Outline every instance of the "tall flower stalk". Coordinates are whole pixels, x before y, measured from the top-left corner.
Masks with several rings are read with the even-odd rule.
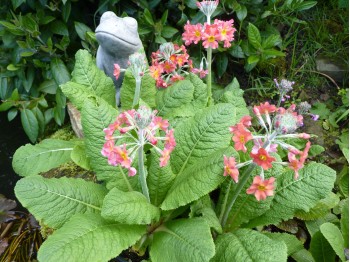
[[[140,99],[141,89],[142,78],[147,71],[148,71],[148,67],[146,58],[144,54],[139,52],[138,52],[129,56],[128,67],[130,70],[136,82],[135,91],[132,107],[135,108],[138,104]],[[114,70],[113,74],[116,79],[118,79],[122,70],[125,71],[124,69],[120,69],[120,67],[118,64],[114,64]]]
[[[141,86],[142,78],[146,72],[147,70],[147,63],[145,55],[142,53],[135,53],[129,56],[129,67],[132,74],[135,79],[136,83],[135,92],[132,106],[134,109],[139,102],[141,90]]]
[[[148,188],[146,178],[146,174],[144,164],[144,146],[147,144],[153,146],[160,156],[160,167],[166,166],[170,158],[170,154],[176,145],[173,129],[168,129],[169,125],[168,121],[156,116],[156,112],[146,107],[141,107],[137,110],[134,109],[123,112],[117,117],[116,121],[104,129],[106,141],[101,152],[103,156],[107,157],[109,165],[120,166],[127,169],[129,176],[134,176],[138,171],[139,175],[139,179],[143,193],[148,201],[150,201]],[[138,159],[138,170],[131,166],[136,156]],[[159,141],[164,141],[164,146],[161,150],[158,144]],[[160,129],[165,135],[158,135]]]
[[[243,117],[238,124],[230,127],[230,131],[233,135],[234,148],[238,151],[247,152],[247,143],[253,140],[254,144],[249,155],[252,159],[239,164],[234,157],[230,157],[224,156],[224,176],[230,176],[237,185],[231,197],[229,197],[230,193],[230,187],[227,191],[219,218],[222,226],[232,223],[228,219],[231,210],[238,196],[248,181],[253,171],[257,166],[260,170],[260,175],[254,177],[253,182],[250,187],[246,190],[246,194],[253,194],[259,202],[274,194],[275,184],[274,186],[275,178],[271,177],[265,180],[264,171],[272,168],[272,164],[275,163],[287,166],[294,171],[294,179],[298,179],[299,175],[298,171],[303,167],[306,160],[311,144],[308,140],[304,149],[300,150],[286,142],[287,139],[298,138],[309,140],[310,135],[305,133],[295,133],[298,127],[303,126],[303,116],[295,112],[296,106],[293,105],[287,109],[273,105],[266,102],[254,107],[253,111],[261,127],[265,134],[254,135],[250,130],[252,117],[248,116]],[[288,151],[288,162],[277,162],[275,158],[270,154],[277,152],[277,146]],[[238,169],[247,166],[247,167],[241,176]]]
[[[183,40],[185,41],[185,45],[188,45],[192,43],[197,44],[201,40],[203,45],[207,52],[206,60],[206,64],[208,95],[208,101],[210,105],[212,97],[212,63],[213,49],[217,49],[219,47],[219,43],[223,43],[223,47],[227,48],[231,46],[230,42],[234,40],[234,33],[236,30],[233,26],[233,20],[223,21],[215,19],[213,24],[211,21],[212,16],[218,5],[220,1],[217,0],[213,1],[205,1],[197,2],[197,5],[201,12],[205,14],[206,18],[204,25],[200,24],[192,25],[188,22],[184,27]]]

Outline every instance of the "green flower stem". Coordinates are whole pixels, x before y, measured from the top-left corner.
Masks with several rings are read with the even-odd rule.
[[[149,192],[146,179],[146,174],[144,168],[144,154],[143,150],[144,142],[143,129],[139,130],[139,138],[140,146],[138,149],[138,166],[139,178],[143,194],[144,194],[148,202],[150,202]]]
[[[134,97],[132,107],[135,108],[135,107],[139,102],[140,97],[141,83],[141,78],[137,79],[136,80],[136,85]]]
[[[228,198],[231,187],[233,182],[232,181],[234,180],[230,179],[230,182],[228,184],[225,195],[220,214],[219,219],[220,223],[222,221],[226,205],[227,205]]]
[[[236,200],[242,189],[247,182],[252,172],[256,166],[256,164],[255,163],[251,163],[245,171],[242,176],[240,176],[239,182],[238,182],[233,195],[229,202],[228,207],[225,211],[220,221],[223,228],[226,225],[229,214]],[[227,190],[226,194],[229,194],[230,190]],[[225,206],[222,207],[225,208]]]
[[[210,105],[212,101],[212,72],[211,68],[212,60],[212,48],[210,47],[208,47],[207,52],[207,67],[208,73],[207,78],[207,82],[208,94],[207,92],[208,100],[208,104]]]

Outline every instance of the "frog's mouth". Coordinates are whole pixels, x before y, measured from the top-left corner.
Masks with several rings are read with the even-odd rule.
[[[96,38],[102,42],[107,39],[109,39],[113,41],[113,42],[116,41],[121,42],[127,45],[136,46],[134,47],[138,46],[138,43],[133,41],[131,41],[123,37],[118,36],[109,32],[103,31],[96,31]]]

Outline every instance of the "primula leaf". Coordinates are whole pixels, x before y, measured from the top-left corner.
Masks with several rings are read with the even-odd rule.
[[[204,157],[191,165],[177,176],[164,201],[160,207],[164,210],[174,209],[180,206],[183,206],[207,194],[217,188],[225,179],[223,175],[223,155],[230,155],[234,154],[234,150],[231,146],[227,148],[218,150],[205,158]]]
[[[303,249],[303,243],[299,240],[296,237],[296,236],[286,233],[272,233],[264,232],[264,235],[268,236],[270,239],[281,242],[284,242],[287,248],[287,252],[288,256],[289,256]]]
[[[232,136],[229,131],[229,127],[239,121],[236,117],[237,110],[231,104],[220,104],[204,109],[193,117],[179,124],[174,133],[177,145],[171,155],[171,165],[175,174],[180,174],[194,163],[200,161],[204,161],[202,160],[219,149],[225,148],[229,145],[231,136]]]
[[[52,139],[44,139],[41,143],[34,145],[28,144],[17,149],[13,157],[13,161],[12,163],[14,171],[21,176],[27,176],[36,175],[42,172],[47,171],[71,160],[70,156],[74,146],[74,142]]]
[[[90,165],[95,172],[98,180],[115,180],[116,184],[114,185],[123,191],[131,191],[132,187],[126,173],[118,171],[122,168],[109,165],[106,157],[102,156],[101,151],[105,142],[105,134],[103,129],[108,127],[111,123],[115,121],[117,116],[118,111],[109,105],[102,99],[95,99],[91,98],[86,100],[82,112],[82,123],[85,139],[86,153],[90,161]]]
[[[221,234],[222,232],[222,228],[219,220],[213,208],[209,195],[205,195],[205,196],[194,202],[191,206],[191,210],[190,217],[193,217],[200,216],[206,221],[208,225],[219,233]]]
[[[336,254],[340,257],[342,261],[345,261],[344,248],[344,240],[341,232],[338,227],[331,223],[325,223],[320,226],[320,230],[323,235],[327,240],[328,242],[332,247]]]
[[[103,199],[107,193],[107,191],[103,186],[80,179],[68,178],[64,177],[59,179],[47,179],[40,176],[33,176],[24,178],[17,182],[15,189],[16,196],[22,204],[25,207],[35,216],[37,220],[41,220],[44,224],[55,229],[59,228],[75,214],[80,213],[99,213],[102,205]]]
[[[321,229],[319,229],[321,225],[327,222],[335,223],[339,223],[339,220],[336,215],[332,214],[333,213],[328,213],[327,215],[321,218],[315,220],[305,221],[305,224],[310,235],[312,236],[320,230]]]
[[[221,235],[217,238],[215,243],[216,247],[216,252],[215,257],[210,261],[215,262],[240,261],[251,262],[255,261],[274,262],[278,262],[287,261],[287,247],[283,242],[279,241],[275,241],[271,239],[263,234],[253,230],[247,229],[240,229],[230,233],[228,233]]]
[[[218,103],[231,103],[236,106],[240,107],[241,106],[246,106],[243,96],[244,91],[241,89],[238,81],[235,77],[230,84],[228,84],[224,89],[220,86],[214,86],[215,88],[213,91],[213,97],[215,102]],[[224,101],[223,97],[225,93],[233,93],[235,98],[234,101]]]
[[[103,220],[98,214],[81,214],[75,216],[46,240],[40,248],[38,254],[38,260],[47,262],[66,261],[82,261],[86,262],[107,261],[119,255],[122,251],[135,243],[145,232],[145,226],[135,225],[125,225],[115,222]]]
[[[172,221],[166,223],[158,229],[154,235],[152,245],[150,251],[150,256],[153,262],[174,261],[193,261],[200,262],[208,261],[215,255],[215,246],[210,232],[210,228],[204,220],[200,218],[196,218],[192,219],[184,219]]]
[[[87,170],[89,170],[91,169],[90,165],[89,160],[86,154],[85,147],[84,143],[80,143],[76,145],[75,145],[72,152],[71,153],[71,158],[74,162],[74,163],[83,168]]]
[[[88,87],[81,84],[70,81],[60,86],[63,93],[78,110],[81,110],[84,105],[84,102],[87,97],[95,95],[95,93],[89,88]]]
[[[120,96],[122,109],[126,110],[132,108],[133,101],[135,92],[136,82],[130,70],[131,69],[127,69],[125,73],[122,85],[120,92]],[[148,74],[146,74],[142,77],[141,86],[140,98],[145,102],[152,108],[156,107],[155,106],[155,101],[156,93],[155,80]]]
[[[156,101],[158,110],[160,115],[166,118],[170,118],[182,116],[193,116],[195,112],[188,110],[188,106],[193,99],[194,87],[191,82],[187,80],[179,81],[168,88],[159,90],[157,93]]]
[[[128,192],[123,192],[114,187],[107,195],[104,200],[102,208],[101,215],[106,219],[113,220],[121,223],[128,224],[149,224],[153,221],[159,220],[160,214],[160,209],[153,205],[148,202],[145,196],[141,193],[136,191]]]
[[[340,222],[342,234],[343,234],[344,242],[344,246],[348,248],[349,246],[349,201],[347,198],[341,210],[341,218]]]
[[[164,167],[160,167],[159,155],[154,149],[149,157],[151,157],[150,162],[150,166],[148,170],[147,182],[151,201],[155,206],[159,206],[163,201],[169,189],[170,188],[175,177],[171,169],[170,164]]]
[[[106,101],[112,106],[115,106],[115,89],[114,84],[111,78],[105,75],[105,74],[102,70],[98,69],[91,55],[87,50],[79,50],[75,56],[76,60],[74,69],[72,73],[72,82],[79,83],[77,84],[83,85],[91,92],[97,96],[102,98]]]
[[[166,89],[158,90],[157,95],[156,101],[158,110],[160,115],[166,118],[185,117],[189,117],[195,115],[197,111],[206,107],[207,101],[207,87],[199,77],[193,74],[189,74],[185,80],[174,83],[174,84]]]
[[[293,172],[289,170],[281,175],[277,180],[277,185],[274,197],[271,204],[271,208],[261,216],[249,222],[249,226],[265,225],[270,224],[276,224],[283,220],[287,220],[293,217],[298,210],[302,210],[307,212],[321,199],[326,197],[332,190],[334,183],[336,174],[334,170],[322,164],[312,163],[303,168],[299,173],[300,177],[296,180],[293,179]]]
[[[335,253],[333,249],[325,238],[320,231],[318,231],[312,236],[310,244],[310,251],[316,262],[317,261],[335,261]]]
[[[291,257],[297,262],[315,262],[315,261],[312,255],[309,251],[305,249],[302,249],[292,254]]]
[[[313,207],[307,212],[300,210],[295,213],[295,216],[301,219],[306,220],[313,220],[324,216],[333,208],[338,205],[339,201],[339,196],[331,192],[327,197],[318,201],[316,205]]]

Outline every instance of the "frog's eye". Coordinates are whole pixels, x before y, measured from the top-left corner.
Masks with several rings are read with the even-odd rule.
[[[101,17],[100,22],[101,23],[109,19],[113,19],[113,18],[115,19],[117,17],[113,12],[109,11],[106,12],[105,11]]]
[[[123,18],[126,25],[131,27],[132,28],[138,27],[137,26],[137,22],[134,18],[130,17],[127,17]]]

